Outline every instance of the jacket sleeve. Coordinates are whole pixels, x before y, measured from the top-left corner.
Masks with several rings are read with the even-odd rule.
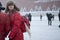
[[[18,32],[20,28],[20,22],[21,18],[20,20],[20,14],[15,14],[13,18],[13,24],[11,32],[9,36],[9,37],[11,40],[14,36],[15,38],[15,36]]]
[[[25,17],[24,16],[24,21],[27,25],[30,30],[30,25],[29,20]]]
[[[22,23],[21,30],[23,33],[26,32],[26,28],[25,25],[26,27],[25,22],[27,24],[29,29],[30,29],[30,24],[28,20],[25,16],[22,16],[22,21],[23,19]]]
[[[20,28],[21,28],[21,30],[23,33],[26,32],[25,24],[24,24],[24,21],[22,21],[21,27]],[[23,20],[23,19],[22,19]]]

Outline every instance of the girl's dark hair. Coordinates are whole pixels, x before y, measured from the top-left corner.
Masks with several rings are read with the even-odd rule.
[[[5,13],[6,11],[6,14],[9,10],[8,6],[13,5],[14,5],[14,10],[19,11],[20,11],[18,7],[15,5],[13,1],[11,1],[7,2]]]

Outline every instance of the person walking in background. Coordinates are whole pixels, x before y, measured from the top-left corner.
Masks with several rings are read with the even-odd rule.
[[[51,13],[47,14],[49,13],[45,14],[47,15],[48,21],[48,25],[52,25],[52,19],[51,21],[52,17],[52,14]]]
[[[6,13],[9,15],[10,21],[10,27],[11,27],[9,36],[9,40],[24,40],[23,34],[26,30],[24,25],[23,22],[23,18],[20,14],[19,11],[19,7],[18,9],[14,2],[10,1],[7,3],[6,9]]]
[[[32,17],[31,13],[30,12],[28,15],[28,19],[31,23]]]
[[[59,13],[58,16],[60,22],[60,11],[59,9]]]
[[[7,35],[10,29],[10,23],[9,18],[7,14],[2,12],[2,10],[6,9],[3,7],[2,6],[1,1],[0,3],[0,40],[5,40],[5,38]]]

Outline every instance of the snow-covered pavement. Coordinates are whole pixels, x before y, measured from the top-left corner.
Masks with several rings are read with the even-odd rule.
[[[52,26],[48,26],[48,24],[46,16],[44,16],[41,22],[39,17],[32,17],[31,28],[30,32],[31,30],[31,39],[29,39],[29,37],[27,33],[24,33],[24,40],[60,40],[60,28],[57,26],[60,24],[58,20],[58,18],[59,17],[55,16],[55,20],[52,22]]]

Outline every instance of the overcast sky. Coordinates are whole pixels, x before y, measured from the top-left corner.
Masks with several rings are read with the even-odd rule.
[[[28,1],[40,2],[47,2],[56,1],[60,1],[60,0],[30,0]]]
[[[38,0],[41,1],[60,1],[60,0]],[[30,0],[33,1],[39,1],[37,0]]]
[[[56,1],[60,1],[60,0],[30,0],[33,1],[35,3],[43,2],[47,2]]]

